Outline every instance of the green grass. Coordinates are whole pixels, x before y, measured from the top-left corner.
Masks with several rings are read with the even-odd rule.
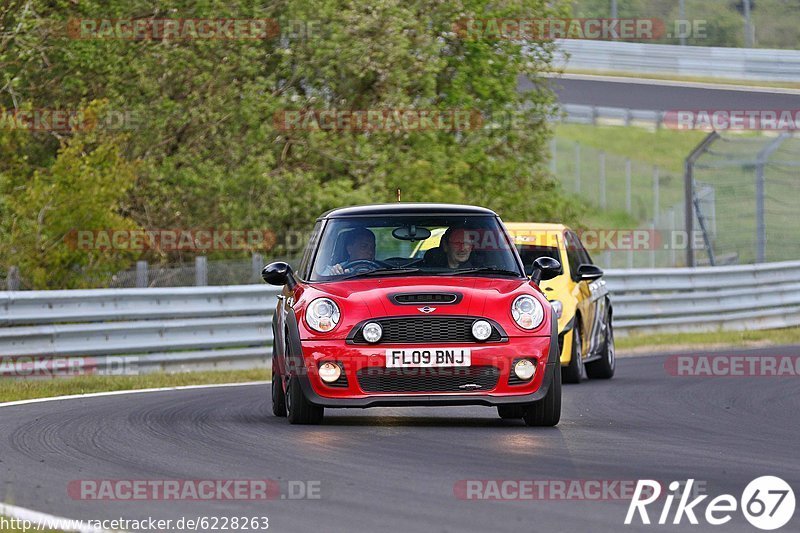
[[[699,131],[683,131],[664,129],[652,131],[633,126],[558,124],[555,131],[556,143],[555,175],[566,193],[578,193],[591,207],[584,219],[586,227],[609,229],[643,227],[654,218],[653,166],[659,166],[659,208],[661,229],[669,229],[668,210],[674,208],[677,229],[683,228],[684,181],[683,168],[685,158],[707,134]],[[741,265],[755,261],[755,166],[742,164],[709,168],[724,161],[754,161],[757,152],[773,139],[756,132],[742,132],[727,135],[712,146],[712,154],[702,157],[695,173],[696,182],[713,186],[715,193],[716,233],[715,250],[719,256],[730,257],[735,253]],[[788,229],[794,227],[795,214],[790,205],[800,190],[789,166],[768,165],[766,171],[767,194],[766,221],[768,236],[766,261],[781,261],[796,258],[799,244]],[[782,144],[771,160],[796,160],[800,142],[790,139]],[[605,152],[606,210],[601,208],[600,151]],[[625,158],[631,159],[631,211],[627,214]],[[658,250],[657,265],[667,265],[673,252]],[[649,254],[636,254],[634,266],[649,267]],[[624,254],[612,254],[612,266],[623,267]]]
[[[663,129],[652,131],[637,127],[613,126],[598,126],[560,123],[556,128],[555,134],[558,139],[564,141],[578,142],[585,147],[590,147],[623,157],[627,157],[651,166],[655,165],[667,171],[683,173],[683,162],[686,157],[708,133],[699,131]]]
[[[616,338],[616,348],[623,353],[627,351],[638,352],[651,347],[653,352],[659,349],[708,347],[713,346],[745,347],[756,345],[785,345],[800,344],[800,327],[753,331],[722,331],[706,333],[691,333],[640,335],[634,335]]]
[[[193,385],[259,381],[270,379],[270,371],[266,369],[236,370],[214,371],[166,374],[168,373],[157,373],[134,376],[84,376],[49,379],[32,379],[28,380],[12,379],[1,379],[2,385],[0,389],[0,402],[56,396],[82,394],[97,392],[115,391]]]

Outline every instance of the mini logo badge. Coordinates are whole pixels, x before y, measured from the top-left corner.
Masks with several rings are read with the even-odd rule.
[[[434,312],[436,309],[435,307],[425,306],[417,309],[419,310],[419,311],[426,314]]]

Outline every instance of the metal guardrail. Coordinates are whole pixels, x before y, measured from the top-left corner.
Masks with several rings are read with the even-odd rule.
[[[800,82],[800,50],[759,49],[710,47],[633,43],[614,41],[577,40],[559,40],[560,51],[569,55],[567,63],[568,69],[599,72],[628,72],[640,74],[657,74],[748,80]]]
[[[647,269],[634,271],[622,270],[607,270],[606,280],[613,299],[615,330],[623,334],[660,332],[695,332],[725,330],[752,330],[796,326],[800,325],[800,261],[717,267]]]
[[[645,110],[576,104],[562,104],[561,108],[564,113],[564,122],[596,125],[600,121],[623,124],[627,126],[636,125],[644,125],[658,129],[663,125],[666,113],[662,111]]]
[[[124,368],[120,361],[133,363],[137,372],[264,367],[271,356],[271,321],[278,290],[265,285],[57,291],[17,291],[0,293],[0,358],[80,358],[85,366],[100,369]],[[605,278],[613,298],[615,331],[619,334],[664,332],[759,329],[800,325],[800,261],[786,263],[685,269],[607,270]]]
[[[259,366],[271,356],[271,313],[278,291],[266,285],[242,285],[238,286],[192,287],[145,289],[110,289],[55,291],[20,291],[0,293],[0,357],[78,357],[87,359],[87,365],[100,369],[114,362],[105,356],[124,356],[142,372],[157,370],[182,370],[204,368],[243,368]]]

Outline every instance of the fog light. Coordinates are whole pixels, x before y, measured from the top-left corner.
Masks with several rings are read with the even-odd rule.
[[[492,331],[492,327],[490,323],[485,320],[478,320],[473,323],[472,328],[472,334],[477,340],[482,341],[488,339],[491,335]]]
[[[528,380],[532,378],[535,372],[535,366],[530,360],[524,359],[517,362],[514,366],[514,372],[517,377],[522,380]]]
[[[327,383],[331,383],[337,381],[341,375],[341,368],[338,364],[327,362],[322,364],[319,368],[319,373],[320,377],[323,381]]]
[[[362,334],[365,340],[370,343],[376,343],[381,339],[382,335],[382,327],[378,323],[372,322],[365,325],[362,331]]]

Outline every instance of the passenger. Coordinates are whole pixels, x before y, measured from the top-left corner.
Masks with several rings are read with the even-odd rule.
[[[472,259],[472,252],[474,248],[474,243],[469,231],[464,228],[456,227],[451,227],[446,230],[441,239],[439,247],[431,249],[425,254],[424,261],[425,265],[433,267],[457,269],[474,267]]]

